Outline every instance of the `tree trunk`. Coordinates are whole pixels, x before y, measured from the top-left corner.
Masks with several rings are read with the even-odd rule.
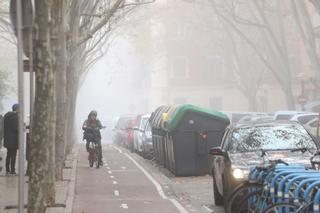
[[[283,91],[285,94],[285,96],[287,104],[288,110],[295,110],[295,101],[293,96],[292,87],[290,87],[292,86],[288,87],[285,89],[283,89]]]
[[[55,0],[56,7],[55,12],[60,15],[56,18],[58,19],[56,25],[58,33],[56,35],[57,43],[56,41],[57,48],[55,52],[54,52],[56,60],[56,82],[58,86],[56,88],[56,98],[57,102],[56,115],[56,121],[55,144],[55,165],[56,163],[55,172],[55,178],[61,181],[63,178],[63,171],[65,155],[65,145],[66,123],[65,119],[66,109],[65,105],[66,89],[66,48],[65,25],[65,19],[64,4],[62,0]]]
[[[80,1],[72,1],[71,6],[72,10],[70,12],[69,24],[70,28],[70,39],[68,45],[69,48],[68,51],[69,56],[68,67],[66,78],[67,83],[66,90],[67,97],[66,101],[66,108],[68,117],[67,118],[67,131],[66,136],[67,140],[65,146],[66,144],[66,153],[70,153],[74,142],[73,140],[74,126],[75,101],[77,92],[76,83],[76,78],[78,78],[80,60],[79,59],[81,54],[79,46],[77,44],[79,37],[80,13]]]
[[[48,172],[48,163],[49,151],[48,147],[51,143],[50,138],[51,119],[52,117],[50,112],[54,97],[54,72],[51,66],[50,36],[49,21],[49,0],[35,0],[35,21],[34,25],[35,29],[34,40],[34,56],[33,61],[36,78],[36,89],[34,109],[35,113],[33,115],[32,131],[33,137],[31,138],[30,155],[31,161],[30,176],[28,192],[28,213],[43,213],[46,209],[47,194]]]
[[[249,109],[251,112],[255,112],[258,111],[257,102],[256,94],[248,94],[246,95],[249,105]]]

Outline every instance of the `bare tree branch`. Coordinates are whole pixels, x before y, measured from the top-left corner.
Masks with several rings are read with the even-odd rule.
[[[118,9],[120,6],[124,1],[125,0],[117,0],[116,2],[105,17],[95,26],[83,37],[78,40],[78,45],[83,43],[91,38],[92,38],[93,34],[95,33],[103,27],[110,19]]]

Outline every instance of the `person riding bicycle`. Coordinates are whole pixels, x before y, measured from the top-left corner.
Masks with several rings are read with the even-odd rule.
[[[100,164],[102,165],[102,153],[101,138],[100,129],[104,128],[101,123],[99,119],[97,119],[97,111],[93,110],[89,113],[89,114],[87,119],[84,122],[82,128],[84,131],[83,140],[86,140],[86,149],[88,153],[89,151],[89,146],[90,142],[93,142],[97,144],[98,145],[99,159]]]

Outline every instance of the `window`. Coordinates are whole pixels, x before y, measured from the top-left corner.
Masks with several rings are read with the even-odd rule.
[[[317,127],[318,125],[318,119],[317,119],[309,124],[311,125],[309,126],[313,127]]]
[[[176,39],[182,39],[186,37],[187,31],[187,25],[186,23],[182,23],[176,22],[173,26],[175,27],[172,30],[173,37],[171,38]]]
[[[300,123],[305,124],[312,119],[317,117],[317,115],[303,115],[297,118],[297,119]]]
[[[187,57],[181,56],[177,56],[179,57],[173,57],[171,63],[171,77],[174,78],[187,78],[188,76],[188,68]]]
[[[217,110],[221,110],[222,108],[222,97],[211,97],[209,100],[209,107],[212,109]]]
[[[204,75],[207,79],[212,80],[219,81],[224,79],[225,66],[224,61],[221,57],[217,56],[208,56],[205,58]]]
[[[301,125],[291,124],[279,124],[272,126],[253,126],[234,129],[232,133],[232,143],[230,143],[229,151],[232,153],[254,151],[262,150],[289,149],[293,149],[300,148],[304,147],[308,149],[315,149],[317,148],[315,143],[310,136],[306,131]]]

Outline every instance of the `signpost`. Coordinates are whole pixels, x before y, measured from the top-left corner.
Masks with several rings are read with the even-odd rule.
[[[24,69],[23,54],[27,55],[32,61],[32,42],[30,42],[32,37],[32,28],[33,18],[32,5],[31,0],[10,0],[10,17],[14,32],[17,37],[17,42],[18,74],[18,82],[19,116],[19,171],[18,208],[19,213],[24,213],[24,162],[25,164],[24,151],[25,140],[24,133],[24,99],[23,95],[24,83],[23,75]]]

